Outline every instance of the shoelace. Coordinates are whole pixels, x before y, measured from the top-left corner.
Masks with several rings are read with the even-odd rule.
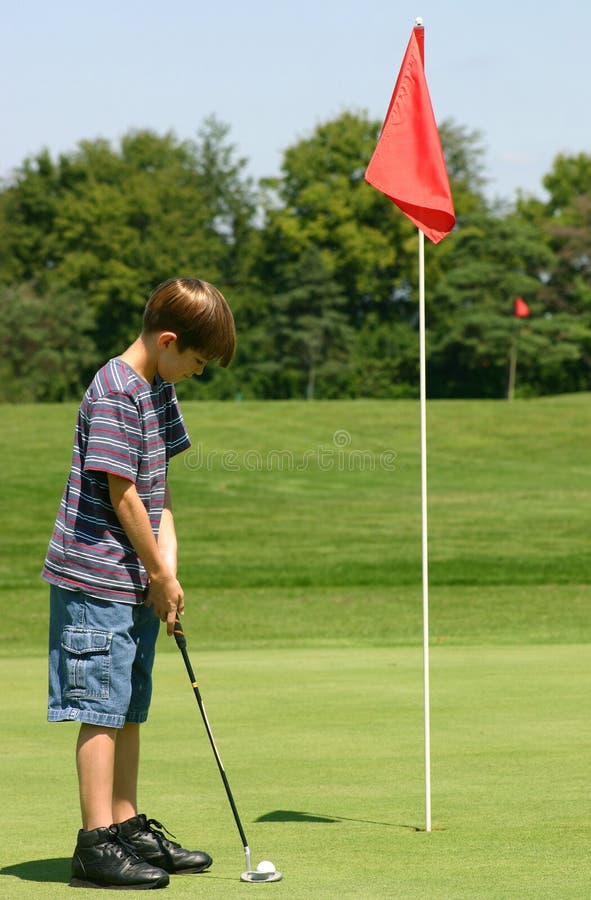
[[[116,844],[125,852],[137,860],[142,861],[142,857],[138,854],[133,846],[127,842],[121,833],[119,827],[114,824],[109,827],[109,830],[112,836],[112,842]]]
[[[175,840],[176,836],[172,833],[161,823],[154,819],[147,819],[146,824],[150,831],[162,842],[171,843],[162,832],[164,832]],[[176,848],[180,846],[179,844],[175,844]]]

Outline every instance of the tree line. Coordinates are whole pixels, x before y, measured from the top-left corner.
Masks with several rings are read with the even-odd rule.
[[[10,402],[76,400],[99,364],[122,350],[138,334],[144,302],[157,283],[176,275],[204,278],[223,290],[235,312],[239,341],[236,359],[230,370],[208,369],[200,385],[182,385],[180,395],[221,399],[262,398],[416,397],[418,392],[418,273],[416,229],[391,202],[364,182],[364,170],[375,146],[381,124],[362,113],[345,112],[286,149],[278,177],[255,181],[231,141],[228,127],[211,117],[204,121],[194,140],[180,140],[172,133],[129,131],[116,146],[105,140],[81,141],[73,151],[53,158],[47,150],[25,160],[9,181],[0,186],[0,400]],[[517,340],[517,396],[589,390],[591,361],[591,155],[557,156],[542,182],[548,198],[520,195],[515,203],[487,201],[481,135],[447,119],[439,126],[458,220],[454,231],[436,248],[426,241],[428,394],[432,397],[505,397],[511,348]],[[514,301],[519,295],[532,312],[526,320],[514,316]]]

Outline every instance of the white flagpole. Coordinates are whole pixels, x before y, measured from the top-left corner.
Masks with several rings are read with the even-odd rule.
[[[419,229],[419,332],[420,354],[420,425],[421,447],[421,508],[422,530],[422,589],[423,611],[423,667],[424,689],[424,745],[425,767],[425,831],[431,833],[431,774],[430,751],[430,699],[429,676],[429,610],[428,587],[428,539],[427,516],[427,455],[426,432],[426,381],[425,318],[425,277],[424,254],[424,233]]]

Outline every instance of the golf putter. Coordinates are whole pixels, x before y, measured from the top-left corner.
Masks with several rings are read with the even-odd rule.
[[[188,654],[186,638],[180,620],[177,614],[174,629],[174,635],[176,643],[182,655],[207,733],[233,814],[245,854],[246,870],[240,876],[242,881],[254,883],[275,882],[282,879],[282,873],[277,871],[273,864],[266,861],[260,862],[255,870],[251,869],[251,854],[247,840],[222,762],[206,712],[201,695]]]

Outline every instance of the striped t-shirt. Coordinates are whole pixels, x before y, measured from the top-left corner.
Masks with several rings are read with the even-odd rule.
[[[147,574],[118,520],[110,500],[107,473],[120,476],[134,483],[138,493],[147,510],[154,534],[158,535],[163,508],[169,459],[189,447],[190,443],[177,402],[174,387],[157,376],[151,386],[120,358],[113,358],[98,372],[85,394],[78,413],[70,475],[66,485],[49,545],[42,574],[46,580],[64,588],[83,591],[101,599],[138,604],[143,602],[147,581]]]

